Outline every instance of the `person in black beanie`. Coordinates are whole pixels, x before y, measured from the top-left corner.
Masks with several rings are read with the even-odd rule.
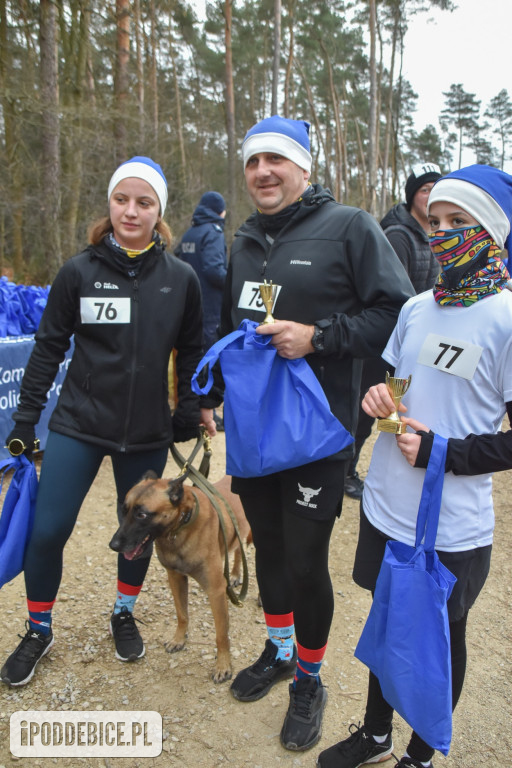
[[[439,272],[439,266],[430,249],[427,235],[429,228],[426,211],[429,194],[434,184],[442,175],[439,166],[429,161],[414,166],[405,184],[405,203],[399,203],[392,207],[380,223],[386,235],[406,270],[416,292],[420,293],[431,288],[434,284]],[[362,498],[364,483],[357,471],[357,465],[360,453],[364,443],[371,433],[374,420],[360,408],[357,430],[355,436],[355,455],[350,467],[345,486],[345,495],[358,500]],[[369,387],[384,380],[387,364],[380,358],[364,360],[361,384],[361,398]]]

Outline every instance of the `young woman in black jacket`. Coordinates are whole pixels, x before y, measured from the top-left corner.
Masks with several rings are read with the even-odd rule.
[[[60,363],[74,337],[74,352],[57,405],[51,417],[42,468],[33,530],[26,554],[24,568],[29,618],[26,635],[1,670],[1,680],[11,686],[22,686],[31,680],[38,662],[53,646],[52,613],[62,575],[63,549],[72,532],[83,501],[106,455],[111,456],[119,511],[127,491],[149,469],[160,475],[166,465],[169,443],[195,437],[203,416],[213,434],[211,412],[200,412],[198,399],[190,390],[190,379],[202,353],[202,314],[199,283],[193,269],[164,250],[172,235],[162,218],[167,200],[167,182],[160,166],[147,157],[135,157],[118,167],[111,178],[108,190],[109,215],[90,227],[88,248],[65,263],[55,278],[21,385],[19,407],[13,416],[15,427],[7,438],[7,445],[18,445],[29,453],[34,449],[35,429]],[[135,551],[131,560],[119,554],[117,591],[110,623],[118,660],[131,661],[142,657],[146,651],[132,613],[150,562],[151,547],[138,558]],[[171,416],[168,387],[168,365],[175,348],[179,406]]]

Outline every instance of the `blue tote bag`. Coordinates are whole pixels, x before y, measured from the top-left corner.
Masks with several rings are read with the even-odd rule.
[[[355,656],[366,665],[378,678],[385,699],[427,744],[447,755],[449,750],[452,732],[452,699],[450,645],[447,602],[456,580],[452,573],[441,563],[434,549],[439,517],[444,476],[447,440],[435,434],[433,447],[425,476],[417,521],[415,547],[396,541],[388,541],[377,581],[373,603],[366,623],[355,651]]]
[[[238,329],[215,343],[201,360],[192,379],[192,389],[198,394],[207,394],[213,383],[212,367],[219,359],[225,385],[224,422],[226,441],[226,473],[240,477],[257,477],[298,466],[327,457],[341,450],[353,442],[352,436],[332,413],[325,395],[317,378],[304,358],[290,360],[280,357],[271,342],[271,336],[256,334],[257,323],[246,319],[242,321]],[[198,375],[208,365],[208,380],[203,387],[199,386]]]
[[[26,547],[28,543],[32,529],[37,495],[38,483],[37,473],[34,464],[22,454],[18,457],[13,457],[0,462],[0,470],[2,477],[0,484],[0,494],[2,488],[5,472],[10,469],[15,470],[4,500],[0,519],[0,588],[22,572]]]

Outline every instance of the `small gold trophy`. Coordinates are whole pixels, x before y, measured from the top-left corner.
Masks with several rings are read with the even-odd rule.
[[[395,411],[386,418],[377,419],[377,429],[385,432],[397,434],[402,434],[406,432],[406,425],[401,420],[398,414],[398,407],[401,400],[407,391],[410,385],[412,377],[411,375],[406,379],[392,377],[386,372],[385,382],[393,399],[395,406]]]
[[[264,319],[260,325],[276,323],[272,315],[272,311],[279,286],[274,284],[273,284],[271,280],[269,284],[265,279],[263,284],[259,284],[259,291],[267,313]]]

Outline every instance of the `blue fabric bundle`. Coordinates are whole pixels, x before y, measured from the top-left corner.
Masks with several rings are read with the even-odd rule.
[[[0,280],[0,337],[29,335],[35,333],[37,329],[48,298],[49,286],[45,287],[26,285],[16,285],[3,276]]]

